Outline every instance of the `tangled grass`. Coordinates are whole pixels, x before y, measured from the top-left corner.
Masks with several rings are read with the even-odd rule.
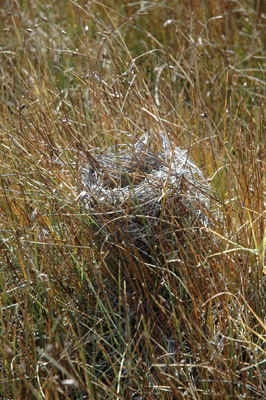
[[[0,12],[4,25],[0,27],[1,48],[0,125],[0,235],[0,397],[18,399],[262,399],[265,392],[265,169],[266,142],[265,123],[265,5],[263,1],[223,2],[216,0],[205,2],[143,2],[52,0],[31,2],[5,2]]]
[[[130,138],[127,139],[127,145],[118,145],[117,153],[107,152],[97,154],[87,151],[88,163],[82,170],[82,180],[85,190],[80,196],[86,202],[86,209],[92,217],[102,236],[108,238],[108,244],[114,245],[124,243],[127,253],[132,245],[138,254],[147,256],[153,254],[155,260],[161,254],[169,252],[171,259],[177,246],[173,241],[173,236],[178,237],[179,242],[186,248],[187,238],[183,231],[195,231],[199,234],[200,227],[208,224],[209,195],[210,189],[200,170],[188,159],[187,152],[177,147],[174,143],[170,143],[166,136],[161,133],[157,139],[160,143],[161,150],[159,151],[152,138],[147,134],[129,144]]]

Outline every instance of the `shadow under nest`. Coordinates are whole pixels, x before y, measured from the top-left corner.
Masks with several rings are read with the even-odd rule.
[[[82,168],[81,177],[84,190],[80,197],[93,222],[94,230],[94,240],[103,248],[108,250],[108,258],[118,259],[124,263],[141,260],[156,263],[159,259],[165,262],[178,255],[182,257],[189,256],[191,245],[200,244],[204,236],[207,241],[211,240],[205,228],[210,225],[210,187],[199,168],[188,158],[187,151],[181,149],[171,142],[165,134],[159,133],[156,139],[146,134],[137,139],[131,140],[130,144],[116,146],[116,151],[99,151],[92,149],[86,152],[87,164]]]

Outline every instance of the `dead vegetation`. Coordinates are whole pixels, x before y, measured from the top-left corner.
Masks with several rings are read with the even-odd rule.
[[[0,219],[0,301],[0,397],[16,399],[263,399],[265,391],[265,165],[266,144],[265,121],[265,17],[262,2],[184,2],[136,2],[124,1],[96,2],[51,0],[45,3],[32,0],[28,2],[6,2],[0,11],[4,25],[1,29],[0,146]]]
[[[128,253],[133,245],[135,252],[147,257],[152,254],[155,258],[164,252],[167,259],[169,254],[172,259],[177,239],[183,247],[187,249],[187,240],[185,231],[196,232],[204,236],[202,227],[209,225],[208,216],[210,205],[209,195],[210,188],[202,173],[188,158],[187,152],[179,148],[175,143],[171,143],[167,137],[161,133],[156,136],[151,133],[142,136],[138,139],[127,138],[127,143],[118,145],[115,153],[110,150],[105,152],[98,152],[94,149],[85,151],[89,162],[80,170],[85,191],[80,194],[80,200],[85,203],[85,207],[95,222],[96,228],[104,239],[108,236],[107,244],[112,246],[116,244],[125,246]],[[154,252],[156,248],[156,256]]]

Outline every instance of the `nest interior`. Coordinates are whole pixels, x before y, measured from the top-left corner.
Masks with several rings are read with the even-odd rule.
[[[204,226],[209,225],[208,212],[210,206],[209,197],[210,188],[200,169],[188,158],[187,152],[176,145],[163,133],[159,133],[155,139],[151,135],[145,134],[138,139],[131,140],[130,144],[117,146],[116,151],[100,151],[96,149],[92,149],[86,153],[87,163],[82,167],[81,178],[84,189],[82,200],[92,219],[96,223],[95,237],[105,241],[110,246],[126,244],[133,252],[150,257],[156,247],[156,253],[172,254],[176,250],[176,243],[186,248],[188,235],[192,235]]]

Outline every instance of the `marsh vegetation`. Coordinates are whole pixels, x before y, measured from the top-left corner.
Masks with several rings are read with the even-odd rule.
[[[262,399],[266,390],[265,261],[265,202],[266,134],[265,130],[266,6],[264,1],[151,1],[122,1],[31,0],[16,2],[3,1],[0,17],[4,24],[0,26],[0,179],[0,303],[0,397],[4,399]]]

